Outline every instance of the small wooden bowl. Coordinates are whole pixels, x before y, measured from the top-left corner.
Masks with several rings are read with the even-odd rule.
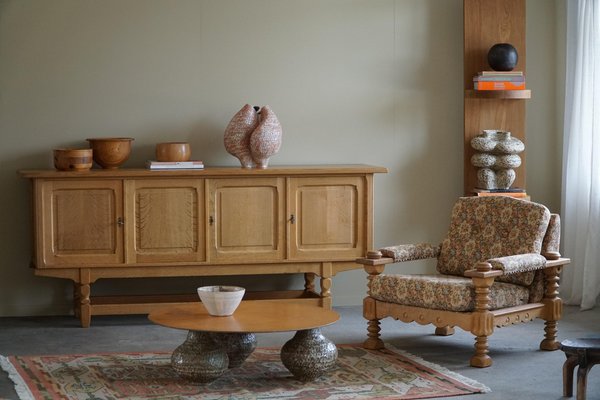
[[[66,171],[70,170],[81,171],[88,170],[92,167],[93,153],[93,149],[78,149],[61,148],[53,150],[54,158],[54,165],[57,170]]]
[[[158,143],[156,146],[156,160],[162,162],[169,162],[188,161],[191,156],[191,151],[189,143],[185,142],[166,142],[164,143]]]
[[[93,160],[104,169],[116,169],[125,162],[129,158],[131,151],[131,142],[135,139],[131,138],[90,138],[85,140],[87,140],[93,150]]]

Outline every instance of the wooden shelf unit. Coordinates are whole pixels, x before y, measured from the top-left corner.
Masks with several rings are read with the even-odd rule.
[[[94,297],[91,293],[91,283],[104,278],[122,278],[294,274],[305,274],[304,290],[273,291],[256,294],[249,292],[246,298],[270,298],[330,308],[332,277],[339,272],[360,268],[354,259],[364,256],[373,246],[373,174],[387,172],[386,168],[364,165],[341,165],[337,166],[306,166],[272,167],[265,170],[234,168],[207,168],[203,170],[152,171],[143,169],[94,170],[80,172],[69,172],[50,170],[20,170],[22,176],[32,181],[33,191],[34,252],[32,264],[36,275],[68,279],[74,281],[74,309],[84,327],[90,326],[91,315],[145,313],[164,304],[198,300],[194,292],[188,296],[136,296]],[[320,291],[315,286],[315,277],[320,277]]]
[[[471,139],[486,129],[496,129],[508,131],[526,144],[526,115],[524,99],[530,99],[531,90],[491,91],[473,91],[473,78],[479,71],[490,70],[487,60],[487,52],[495,43],[511,43],[518,51],[518,63],[515,70],[526,72],[526,7],[525,0],[463,0],[464,12],[464,174],[464,195],[472,195],[477,182],[477,171],[470,161],[474,152],[470,145]],[[525,188],[526,152],[520,153],[522,164],[516,171],[516,179],[512,187]]]

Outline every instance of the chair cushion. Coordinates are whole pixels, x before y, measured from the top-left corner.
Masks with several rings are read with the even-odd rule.
[[[382,274],[373,278],[370,284],[370,296],[378,300],[393,303],[433,309],[463,312],[473,311],[475,307],[475,288],[470,278],[446,275],[388,275]],[[529,297],[529,290],[523,286],[499,282],[494,282],[490,289],[490,310],[527,304]]]
[[[516,199],[505,196],[487,196],[485,197],[465,197],[458,200],[453,208],[450,226],[447,237],[443,242],[438,260],[437,269],[441,274],[463,276],[465,271],[474,268],[475,263],[489,259],[512,255],[530,253],[540,254],[544,237],[550,218],[550,213],[545,206],[533,202]],[[531,284],[534,276],[533,271],[499,277],[499,281],[506,281],[526,286]]]

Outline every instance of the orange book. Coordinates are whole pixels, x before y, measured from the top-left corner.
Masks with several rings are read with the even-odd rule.
[[[521,90],[525,89],[525,82],[500,81],[476,81],[475,84],[475,90]]]
[[[508,196],[516,198],[525,198],[529,197],[526,192],[476,192],[477,196],[482,196],[480,197],[487,196]]]

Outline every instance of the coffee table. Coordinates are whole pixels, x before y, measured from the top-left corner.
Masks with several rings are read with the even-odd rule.
[[[295,335],[281,348],[281,358],[284,365],[297,379],[304,381],[314,380],[335,365],[337,358],[337,348],[332,342],[321,334],[320,328],[332,324],[338,320],[340,316],[336,312],[319,307],[287,302],[267,300],[242,301],[232,316],[211,316],[200,302],[162,308],[150,313],[148,317],[153,323],[172,328],[189,330],[185,342],[174,350],[171,359],[171,363],[176,372],[184,378],[198,382],[209,382],[218,378],[229,368],[239,367],[256,347],[255,333],[264,333],[296,331]]]

